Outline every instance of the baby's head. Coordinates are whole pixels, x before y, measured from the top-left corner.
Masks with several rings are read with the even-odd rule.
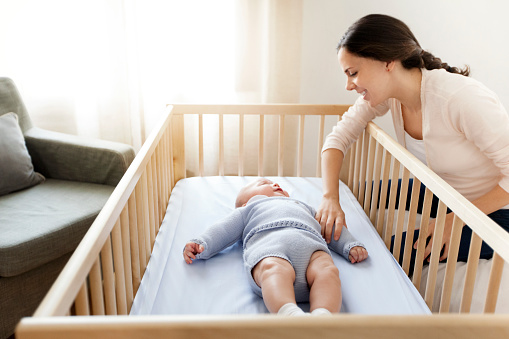
[[[261,178],[243,187],[239,192],[235,204],[236,208],[241,207],[246,205],[249,200],[254,196],[259,195],[264,195],[269,197],[276,196],[280,196],[289,197],[289,194],[281,188],[278,184],[271,181],[265,178]]]

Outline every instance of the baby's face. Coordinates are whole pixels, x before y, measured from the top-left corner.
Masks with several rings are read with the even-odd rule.
[[[245,203],[254,196],[258,195],[262,195],[270,197],[274,196],[278,196],[289,197],[289,194],[284,190],[276,183],[274,183],[268,179],[262,178],[250,184],[245,187],[241,194],[242,195],[242,199]]]

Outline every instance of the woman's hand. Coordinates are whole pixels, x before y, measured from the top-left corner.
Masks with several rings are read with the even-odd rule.
[[[185,260],[187,264],[192,264],[193,260],[196,259],[196,255],[203,252],[204,250],[204,246],[193,242],[188,242],[185,246],[183,253],[184,259]]]
[[[442,261],[447,258],[450,244],[454,215],[452,212],[447,214],[445,219],[444,230],[440,247],[443,252],[438,261]],[[430,255],[432,250],[432,246],[434,238],[434,234],[436,223],[436,218],[430,221],[428,227],[427,234],[425,238],[426,239],[430,238],[429,242],[425,248],[424,255],[424,259],[428,258],[428,263],[430,260]],[[419,240],[414,243],[414,249],[417,249]]]
[[[324,197],[316,213],[315,218],[321,225],[321,233],[327,243],[330,243],[332,236],[332,231],[335,224],[334,240],[339,240],[342,229],[342,226],[347,226],[345,220],[345,215],[341,207],[339,202],[339,198]]]

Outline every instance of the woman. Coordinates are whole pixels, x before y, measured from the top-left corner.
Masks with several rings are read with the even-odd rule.
[[[509,118],[496,95],[480,83],[468,77],[469,71],[468,67],[462,70],[448,65],[421,48],[415,37],[407,26],[399,20],[385,15],[368,15],[355,22],[347,31],[338,44],[338,58],[341,69],[347,76],[346,89],[362,95],[348,111],[326,139],[322,152],[323,199],[315,217],[321,225],[323,235],[327,241],[338,239],[341,227],[335,227],[339,231],[332,235],[333,223],[346,226],[338,195],[339,173],[346,150],[359,136],[370,120],[391,111],[398,141],[458,191],[509,232]],[[453,213],[448,213],[442,242],[443,250],[440,261],[447,257],[452,227]],[[466,260],[472,230],[464,226],[458,260]],[[425,259],[430,254],[434,228],[433,222],[427,233],[431,240],[425,250]],[[493,251],[484,243],[481,257],[490,258]]]

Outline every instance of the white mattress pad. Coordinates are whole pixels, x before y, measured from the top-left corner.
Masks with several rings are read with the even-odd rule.
[[[209,260],[197,260],[189,266],[183,259],[182,251],[186,242],[232,211],[238,190],[256,177],[226,177],[196,177],[180,180],[172,191],[166,214],[155,242],[152,254],[131,310],[131,315],[196,314],[251,314],[268,312],[262,300],[251,289],[245,274],[242,259],[242,245],[240,241]],[[346,185],[340,184],[340,200],[346,216],[346,222],[351,233],[366,246],[370,256],[363,263],[351,264],[333,251],[333,259],[339,269],[343,299],[341,312],[364,314],[431,314],[419,293],[387,249],[363,210]],[[291,197],[303,201],[316,208],[320,205],[322,194],[321,178],[267,177],[289,192]],[[299,304],[305,310],[309,310],[309,304]]]

